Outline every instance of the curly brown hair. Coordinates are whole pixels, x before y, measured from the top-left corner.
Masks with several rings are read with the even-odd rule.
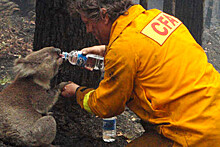
[[[128,8],[134,5],[132,1],[133,0],[76,0],[76,9],[79,13],[82,12],[84,13],[86,17],[92,19],[97,20],[97,21],[101,19],[100,13],[101,9],[101,8],[105,8],[107,11],[107,13],[111,21],[114,22],[120,15],[124,15],[126,11],[127,13]]]

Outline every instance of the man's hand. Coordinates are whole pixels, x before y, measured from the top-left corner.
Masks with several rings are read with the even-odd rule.
[[[63,89],[62,90],[61,95],[64,97],[74,97],[75,95],[76,90],[79,86],[80,88],[80,86],[72,82],[68,83],[70,84],[65,85]]]
[[[96,46],[85,48],[81,50],[84,55],[89,54],[94,54],[99,55],[103,57],[104,57],[105,53],[106,47],[105,45],[99,45],[97,46]]]

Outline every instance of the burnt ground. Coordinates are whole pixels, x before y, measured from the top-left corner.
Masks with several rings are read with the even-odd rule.
[[[52,111],[57,123],[57,134],[55,140],[53,141],[53,145],[57,145],[65,147],[67,146],[82,147],[98,147],[107,146],[116,147],[125,146],[127,143],[141,135],[143,133],[143,129],[136,115],[126,108],[125,112],[117,117],[117,134],[116,141],[112,143],[105,143],[102,139],[102,119],[88,113],[83,110],[72,100],[67,100],[60,97],[58,101],[51,111]],[[11,9],[7,10],[1,11],[1,4],[0,7],[0,33],[0,75],[0,91],[11,83],[15,76],[15,73],[13,73],[13,63],[15,59],[20,57],[24,57],[32,51],[32,46],[34,34],[35,24],[33,17],[26,16],[22,16],[18,11],[11,13]],[[7,147],[14,146],[0,140],[0,146]]]
[[[118,147],[125,146],[127,143],[141,135],[143,133],[143,129],[139,122],[140,121],[135,114],[128,109],[123,113],[117,117],[117,137],[115,142],[111,143],[105,143],[102,139],[102,121],[101,119],[89,114],[83,110],[73,101],[60,98],[59,100],[52,110],[54,116],[57,122],[57,135],[53,143],[54,145],[65,146],[88,147],[92,146],[97,147],[107,146]],[[32,51],[32,46],[34,33],[35,23],[33,17],[27,17],[22,16],[18,13],[11,14],[6,11],[2,11],[0,6],[0,33],[0,78],[0,90],[7,86],[13,79],[15,75],[13,72],[13,60],[21,56],[24,57]],[[208,57],[210,62],[215,66],[218,71],[220,71],[220,54],[219,50],[220,42],[220,35],[219,20],[213,20],[213,22],[210,26],[210,28],[205,28],[203,38],[203,47]],[[4,143],[0,139],[0,146],[6,147],[13,146]]]

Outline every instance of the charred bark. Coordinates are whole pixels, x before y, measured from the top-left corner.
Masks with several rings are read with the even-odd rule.
[[[164,0],[163,9],[164,12],[170,14],[171,15],[175,15],[175,0]]]
[[[175,15],[178,18],[186,25],[195,39],[200,45],[202,44],[202,40],[203,24],[203,6],[204,0],[176,0]]]
[[[140,4],[147,10],[148,6],[148,0],[140,0]]]
[[[212,12],[213,6],[213,0],[209,0],[208,4],[207,15],[206,13],[205,24],[208,29],[209,29],[211,25]]]
[[[34,50],[38,50],[44,47],[48,46],[52,46],[60,48],[64,51],[69,52],[73,50],[79,50],[85,47],[91,46],[97,44],[97,41],[90,35],[86,34],[86,30],[84,25],[79,16],[80,15],[71,15],[68,11],[68,2],[64,0],[52,0],[48,1],[42,0],[38,0],[36,4],[36,26],[34,38]],[[58,75],[55,80],[55,85],[63,81],[72,81],[78,84],[90,87],[97,87],[99,81],[100,71],[95,71],[91,72],[84,69],[80,69],[79,67],[74,66],[67,62],[65,62],[62,67]]]

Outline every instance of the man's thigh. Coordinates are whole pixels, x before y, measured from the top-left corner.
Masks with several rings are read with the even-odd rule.
[[[156,132],[157,131],[151,130],[153,131],[145,131],[145,133],[141,136],[131,142],[126,146],[129,147],[171,147],[173,145],[173,141],[169,139],[168,139],[161,135]]]

